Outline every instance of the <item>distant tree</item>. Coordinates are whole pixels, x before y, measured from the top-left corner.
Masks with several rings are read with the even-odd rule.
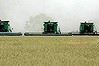
[[[51,20],[52,21],[54,20],[52,18],[47,16],[44,14],[40,14],[34,17],[30,17],[29,21],[26,21],[25,30],[28,31],[35,32],[39,32],[43,31],[42,27],[43,29],[43,22]]]

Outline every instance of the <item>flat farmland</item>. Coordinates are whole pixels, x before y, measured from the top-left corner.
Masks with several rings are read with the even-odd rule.
[[[59,36],[61,37],[57,36],[1,36],[0,39],[0,66],[99,66],[99,37],[95,36]]]

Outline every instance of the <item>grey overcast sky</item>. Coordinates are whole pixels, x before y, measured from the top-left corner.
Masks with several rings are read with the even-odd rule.
[[[24,31],[24,26],[26,21],[29,20],[30,16],[35,16],[41,13],[46,14],[48,16],[53,18],[54,20],[59,22],[60,27],[62,31],[75,31],[79,29],[80,20],[81,21],[92,21],[90,22],[94,21],[94,23],[95,23],[98,30],[99,32],[99,25],[98,27],[99,23],[99,0],[0,0],[0,19],[3,20],[10,20],[11,25],[14,29],[14,31]]]

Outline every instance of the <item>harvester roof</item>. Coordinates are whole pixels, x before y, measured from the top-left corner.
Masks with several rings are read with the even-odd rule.
[[[51,23],[55,24],[59,22],[51,22],[50,20],[47,22],[43,22],[46,23]]]

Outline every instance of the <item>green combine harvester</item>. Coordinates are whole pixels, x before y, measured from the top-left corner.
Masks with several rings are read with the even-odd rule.
[[[21,32],[15,33],[17,32],[12,32],[12,29],[9,23],[9,21],[1,21],[0,19],[0,36],[21,36],[22,34]]]
[[[80,34],[97,34],[97,31],[95,31],[95,27],[93,23],[88,23],[84,22],[86,23],[81,23],[80,26]]]
[[[29,32],[25,32],[24,35],[27,36],[63,36],[61,35],[65,36],[65,34],[61,34],[60,29],[58,31],[58,22],[54,22],[48,21],[49,22],[44,22],[43,27],[44,25],[43,32],[39,34],[40,33]]]
[[[44,24],[44,30],[43,34],[60,34],[60,29],[59,31],[57,30],[58,28],[57,29],[58,25],[57,23],[59,22],[53,22],[47,21],[49,22],[44,22],[43,26]]]

